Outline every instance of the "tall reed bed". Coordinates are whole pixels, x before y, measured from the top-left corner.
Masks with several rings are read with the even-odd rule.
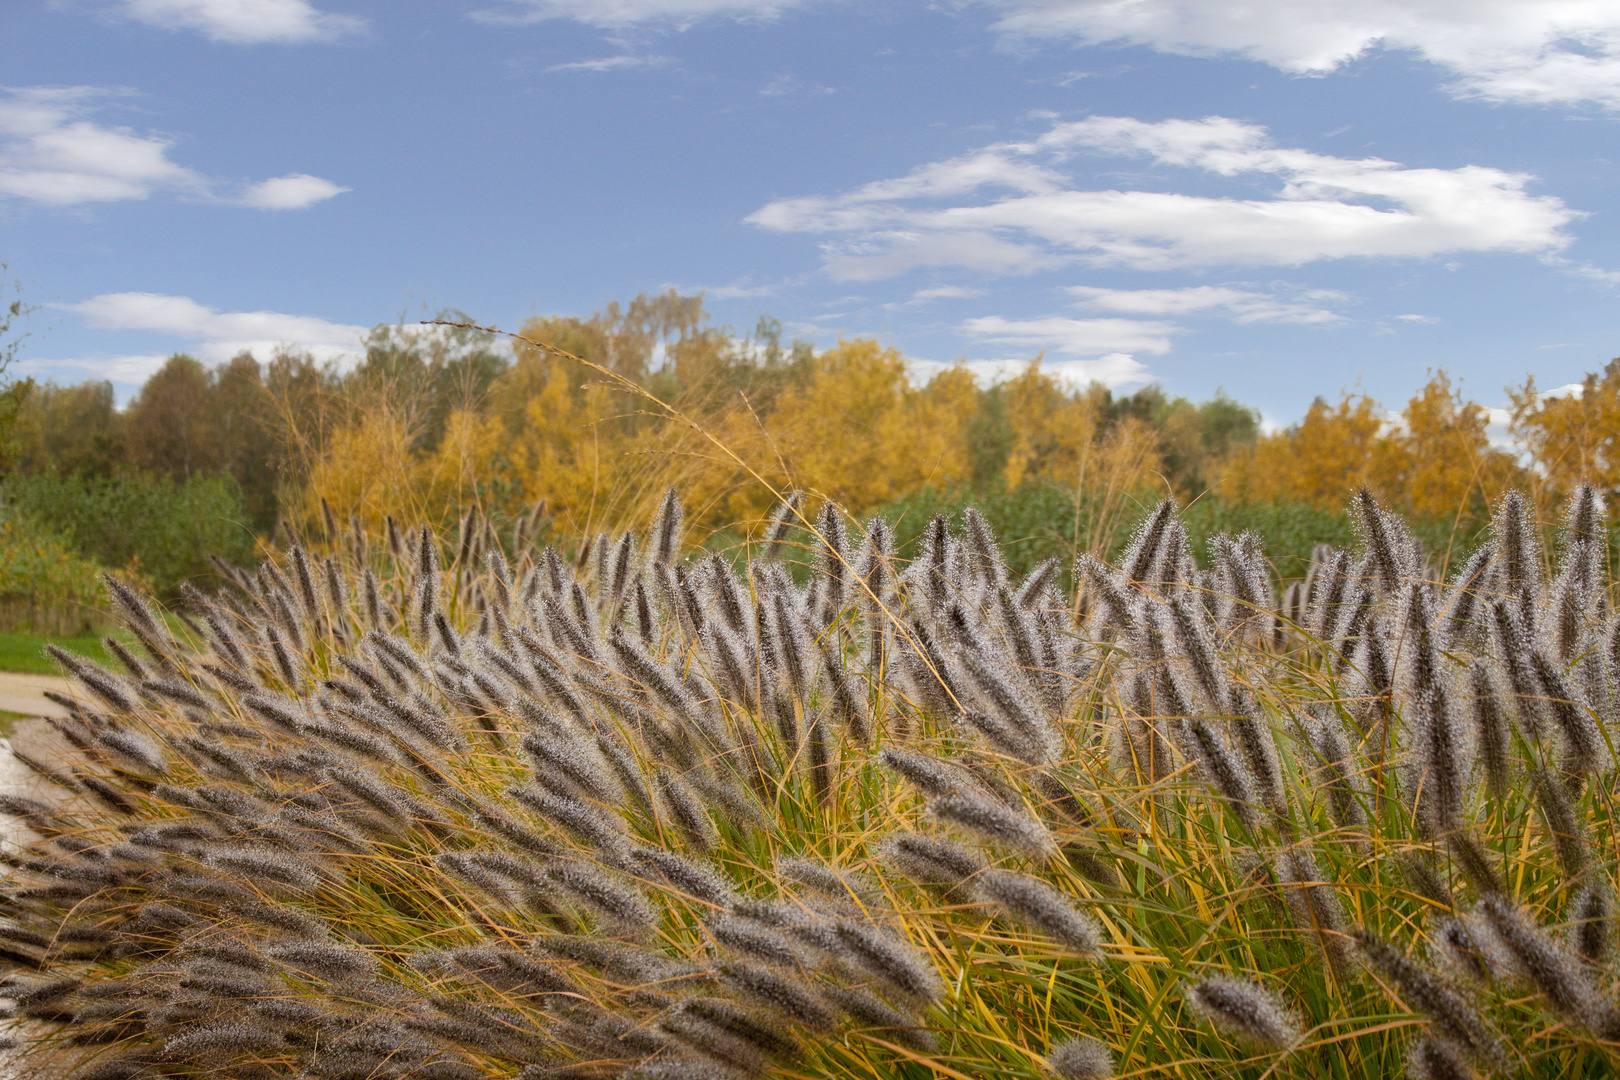
[[[0,954],[15,970],[2,985],[43,1075],[99,1080],[169,1076],[468,1079],[817,1077],[1419,1077],[1611,1075],[1620,1057],[1613,918],[1616,674],[1620,651],[1598,496],[1584,488],[1570,505],[1550,572],[1522,499],[1503,499],[1489,540],[1449,582],[1437,582],[1403,523],[1358,494],[1359,547],[1318,550],[1309,578],[1278,597],[1254,536],[1217,536],[1199,569],[1174,504],[1157,507],[1116,565],[1080,558],[1067,594],[1055,559],[1014,580],[981,516],[933,520],[914,560],[894,556],[890,526],[790,497],[736,558],[683,559],[682,505],[672,491],[647,531],[597,537],[573,560],[468,518],[451,546],[425,529],[369,536],[327,518],[325,554],[297,545],[213,597],[186,596],[193,636],[178,640],[140,595],[111,585],[140,650],[121,650],[116,672],[61,653],[83,693],[59,731],[72,749],[61,762],[32,761],[62,798],[0,802],[29,838],[8,850]],[[783,561],[791,537],[807,537],[815,574],[798,585]]]

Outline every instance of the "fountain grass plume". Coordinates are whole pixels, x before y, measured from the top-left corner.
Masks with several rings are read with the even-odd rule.
[[[1444,1040],[1425,1036],[1414,1041],[1408,1054],[1405,1075],[1408,1080],[1475,1080],[1478,1074],[1465,1063],[1456,1049]]]
[[[1138,527],[1120,561],[1120,571],[1129,582],[1140,582],[1148,580],[1152,571],[1162,560],[1166,536],[1173,524],[1176,511],[1174,499],[1164,499]]]
[[[971,849],[956,843],[917,833],[900,833],[887,838],[879,849],[881,856],[906,876],[923,885],[939,888],[953,889],[984,871],[987,865],[983,857]]]
[[[1570,944],[1573,950],[1592,964],[1601,964],[1610,958],[1612,950],[1614,911],[1613,895],[1606,881],[1592,880],[1582,885],[1574,894],[1569,904],[1570,928]]]
[[[1280,1003],[1275,994],[1258,982],[1219,975],[1203,978],[1187,988],[1186,999],[1193,1011],[1221,1032],[1265,1050],[1287,1049],[1301,1037],[1298,1022],[1292,1012]]]
[[[1465,997],[1438,977],[1385,941],[1362,929],[1354,933],[1360,953],[1369,965],[1392,984],[1411,1007],[1431,1018],[1431,1034],[1460,1049],[1477,1065],[1489,1073],[1508,1069],[1509,1058],[1502,1041]]]
[[[1495,684],[1490,664],[1477,661],[1470,665],[1468,670],[1475,743],[1488,790],[1497,799],[1504,799],[1509,792],[1510,774],[1511,731],[1502,706],[1502,698]]]
[[[1414,543],[1403,522],[1380,507],[1369,489],[1362,488],[1352,497],[1350,510],[1367,553],[1367,564],[1372,578],[1385,595],[1392,595],[1401,589],[1406,580],[1420,572],[1420,567],[1414,557]]]
[[[1054,1044],[1046,1060],[1047,1068],[1063,1080],[1107,1080],[1115,1075],[1115,1063],[1113,1053],[1105,1043],[1092,1036],[1082,1036]]]
[[[1504,896],[1491,894],[1480,901],[1480,909],[1493,929],[1556,1014],[1583,1026],[1589,1026],[1599,1019],[1600,1002],[1590,975],[1578,959],[1570,955],[1527,915],[1523,909]]]
[[[1066,896],[1040,879],[1006,870],[990,869],[973,877],[972,888],[979,897],[1016,922],[1021,922],[1083,956],[1095,956],[1100,952],[1102,933],[1095,921],[1077,910]]]
[[[929,814],[940,821],[956,826],[976,836],[985,844],[1043,858],[1053,850],[1054,844],[1049,833],[1039,820],[1023,812],[967,791],[960,791],[933,798],[928,805]]]
[[[1273,586],[1253,537],[1211,542],[1212,570],[1195,567],[1174,504],[1157,507],[1121,570],[1087,555],[1068,594],[1052,560],[1014,583],[982,515],[930,521],[910,566],[886,522],[869,523],[857,553],[826,502],[795,496],[762,547],[688,553],[668,497],[654,523],[601,521],[601,536],[567,558],[469,512],[452,547],[422,528],[289,546],[253,573],[222,571],[223,593],[182,597],[195,623],[171,636],[153,604],[133,593],[113,600],[139,632],[112,672],[63,656],[77,683],[59,754],[28,757],[40,791],[0,803],[15,829],[0,894],[0,991],[48,1037],[27,1053],[85,1052],[58,1071],[73,1080],[197,1070],[269,1080],[768,1075],[1074,1077],[1196,1068],[1238,1074],[1270,1055],[1279,1075],[1327,1073],[1346,1060],[1367,1074],[1489,1068],[1494,1033],[1536,1077],[1612,1071],[1615,1014],[1605,1010],[1613,837],[1610,761],[1581,749],[1566,702],[1612,739],[1605,568],[1592,558],[1594,500],[1570,512],[1559,578],[1494,593],[1503,559],[1493,548],[1460,583],[1417,585],[1410,537],[1377,509],[1400,581],[1389,589],[1377,553],[1319,552],[1308,587],[1288,589],[1288,619],[1318,641],[1274,636]],[[805,533],[814,568],[803,585],[776,556]],[[1372,978],[1346,966],[1354,924],[1381,928],[1359,948]],[[1417,1012],[1426,1033],[1413,1040],[1392,1009]],[[1212,1025],[1176,1021],[1181,993]],[[1440,787],[1434,760],[1463,762]],[[1547,931],[1528,912],[1561,912]]]

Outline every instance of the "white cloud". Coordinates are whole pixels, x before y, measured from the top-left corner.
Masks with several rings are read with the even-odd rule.
[[[1151,123],[1128,118],[1097,117],[1057,124],[1035,140],[1002,143],[833,196],[811,196],[774,200],[748,217],[749,222],[772,230],[823,234],[824,269],[835,278],[861,281],[891,276],[922,266],[954,266],[991,274],[1021,274],[1075,263],[1146,270],[1221,265],[1297,265],[1325,259],[1369,257],[1424,257],[1462,251],[1551,253],[1570,242],[1563,228],[1579,215],[1557,198],[1527,193],[1530,176],[1474,165],[1454,169],[1408,168],[1384,159],[1345,159],[1274,146],[1264,128],[1221,117]],[[1243,177],[1247,186],[1268,180],[1275,188],[1271,198],[1234,198],[1159,192],[1079,189],[1060,167],[1081,152],[1150,157],[1159,165],[1198,171],[1207,177]]]
[[[1028,347],[1034,350],[1049,350],[1077,356],[1092,356],[1118,352],[1143,352],[1159,354],[1169,353],[1171,336],[1182,331],[1175,325],[1163,322],[1126,319],[1076,319],[1058,316],[1021,320],[1007,319],[998,315],[964,320],[960,329],[969,336],[990,343]]]
[[[675,285],[666,286],[685,293],[696,291],[702,292],[705,297],[716,299],[748,299],[765,297],[775,295],[784,283],[762,283],[754,281],[748,276],[722,286],[700,286],[693,288],[685,288]]]
[[[473,13],[476,19],[494,23],[529,23],[557,19],[568,19],[597,27],[610,28],[649,23],[660,23],[682,28],[707,19],[722,18],[749,21],[766,21],[776,17],[786,10],[801,5],[805,0],[507,0],[502,6]]]
[[[1042,360],[1041,371],[1059,381],[1079,388],[1096,381],[1112,389],[1124,389],[1142,385],[1153,378],[1146,367],[1129,354],[1115,353],[1087,359],[1059,358],[1055,360]],[[965,361],[964,365],[981,385],[988,386],[1017,376],[1029,368],[1030,361],[1027,357]],[[914,378],[921,383],[952,366],[935,361],[913,360],[912,365]]]
[[[128,396],[127,390],[138,386],[163,366],[171,354],[163,353],[96,356],[62,359],[29,357],[18,361],[16,368],[18,374],[40,380],[68,384],[91,380],[106,380],[127,389],[120,399]]]
[[[327,180],[307,174],[295,173],[281,177],[269,179],[249,186],[237,200],[243,206],[260,209],[273,210],[302,209],[351,190]]]
[[[1605,269],[1588,264],[1573,264],[1572,271],[1575,275],[1607,285],[1620,285],[1620,271]]]
[[[292,315],[270,311],[219,312],[188,297],[132,292],[100,295],[63,308],[80,314],[89,328],[107,330],[157,332],[187,342],[187,351],[210,363],[222,362],[245,350],[264,358],[281,345],[306,350],[320,360],[338,359],[361,352],[368,327],[340,324],[316,317]]]
[[[1493,447],[1521,455],[1526,455],[1526,447],[1514,437],[1512,429],[1512,410],[1506,407],[1486,407],[1488,420],[1486,431],[1488,440]],[[1538,401],[1568,397],[1580,398],[1584,391],[1584,383],[1576,382],[1558,386],[1535,394]]]
[[[912,302],[921,303],[939,299],[973,298],[982,295],[983,290],[959,286],[937,286],[917,290],[912,297]]]
[[[330,41],[365,29],[364,20],[351,16],[322,12],[305,0],[120,0],[113,10],[124,17],[163,29],[198,31],[211,40],[233,44],[286,44]]]
[[[836,93],[835,88],[817,84],[807,84],[791,73],[778,74],[758,92],[761,96],[770,97],[822,96]]]
[[[1224,286],[1200,286],[1177,289],[1124,290],[1075,285],[1067,290],[1084,306],[1092,309],[1128,315],[1175,316],[1205,313],[1225,314],[1240,324],[1268,323],[1318,324],[1341,321],[1343,317],[1335,311],[1319,305],[1321,301],[1342,301],[1348,299],[1345,294],[1328,290],[1305,290],[1298,299],[1288,299],[1272,294]]]
[[[102,125],[89,118],[121,93],[88,86],[0,88],[0,198],[18,198],[53,206],[145,199],[161,191],[266,209],[301,209],[349,189],[315,176],[295,174],[251,184],[236,198],[216,194],[217,182],[168,158],[175,141],[164,135]]]
[[[1500,407],[1488,407],[1486,411],[1488,419],[1486,430],[1488,443],[1494,448],[1517,453],[1522,449],[1513,437],[1511,429],[1512,414],[1509,409]]]
[[[15,89],[0,96],[0,195],[57,205],[146,198],[155,191],[166,189],[198,193],[207,189],[205,177],[168,159],[172,140],[156,135],[138,135],[129,129],[105,127],[84,119],[108,94],[93,87]]]
[[[983,295],[983,290],[960,286],[945,285],[917,289],[908,300],[901,302],[892,302],[881,305],[885,310],[894,311],[923,307],[943,299],[969,299]]]
[[[1399,314],[1394,316],[1395,320],[1417,324],[1437,324],[1440,320],[1435,317],[1418,314],[1412,314]]]
[[[1412,51],[1454,74],[1452,93],[1495,101],[1528,104],[1592,103],[1620,107],[1620,7],[1611,0],[1319,0],[1035,0],[985,0],[1006,12],[997,27],[1010,36],[1069,39],[1081,44],[1117,43],[1143,45],[1165,52],[1201,56],[1237,56],[1264,63],[1294,74],[1324,74],[1378,49]]]
[[[568,73],[572,72],[597,73],[625,70],[650,69],[666,67],[672,62],[670,58],[662,56],[640,55],[618,55],[597,59],[557,64],[545,69],[550,73]]]

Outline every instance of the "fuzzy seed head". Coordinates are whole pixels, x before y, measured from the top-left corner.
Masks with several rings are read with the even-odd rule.
[[[1187,1003],[1196,1013],[1223,1034],[1239,1039],[1262,1049],[1283,1050],[1299,1039],[1300,1031],[1297,1020],[1278,1000],[1272,992],[1257,982],[1220,975],[1204,978],[1187,989]]]
[[[1107,1080],[1115,1075],[1115,1065],[1113,1053],[1107,1045],[1094,1037],[1084,1036],[1054,1044],[1046,1062],[1048,1068],[1063,1080]]]

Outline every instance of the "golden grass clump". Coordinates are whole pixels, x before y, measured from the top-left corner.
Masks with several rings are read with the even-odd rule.
[[[57,760],[26,759],[55,782],[51,798],[0,797],[14,827],[0,899],[1,994],[41,1075],[97,1080],[173,1077],[463,1080],[566,1077],[1302,1077],[1611,1076],[1620,1058],[1613,937],[1616,686],[1620,640],[1597,495],[1582,489],[1547,568],[1523,500],[1504,498],[1487,549],[1442,583],[1400,521],[1360,494],[1361,550],[1324,550],[1280,605],[1255,537],[1217,537],[1201,569],[1172,503],[1149,514],[1117,567],[1084,557],[1068,594],[1054,565],[1012,581],[982,518],[933,522],[915,559],[898,557],[884,521],[857,529],[834,508],[790,497],[756,544],[685,557],[682,504],[672,491],[647,533],[597,537],[572,559],[467,517],[453,547],[427,529],[339,529],[231,577],[219,596],[187,595],[181,635],[124,585],[111,591],[139,645],[116,672],[61,654],[80,688]]]

